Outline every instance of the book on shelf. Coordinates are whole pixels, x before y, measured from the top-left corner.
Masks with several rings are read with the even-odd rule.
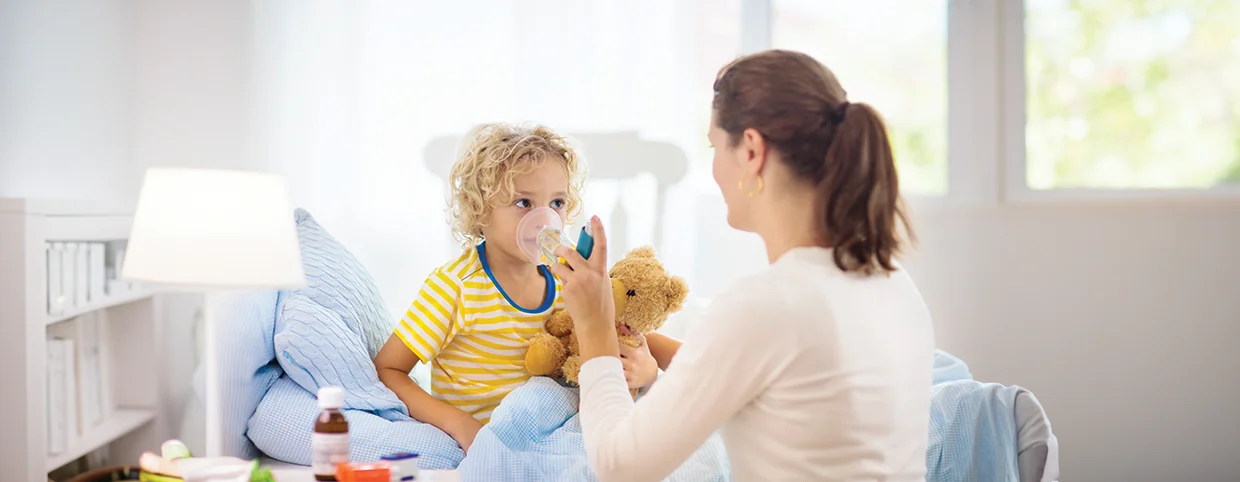
[[[125,252],[125,248],[119,248],[114,252],[115,268],[116,278],[110,281],[113,286],[110,287],[109,293],[117,293],[125,291],[130,288],[130,283],[120,278],[124,264]]]
[[[73,281],[76,268],[76,243],[62,243],[60,268],[62,272],[60,276],[62,289],[61,293],[62,309],[71,309],[76,307],[76,283]]]
[[[76,320],[77,327],[78,391],[80,398],[80,422],[84,430],[91,428],[101,423],[104,417],[102,392],[103,382],[102,377],[99,338],[99,327],[98,316],[94,313],[87,313]]]
[[[98,362],[96,366],[99,374],[98,378],[101,418],[106,420],[116,411],[116,403],[110,388],[112,382],[110,364],[106,361],[112,359],[111,346],[106,335],[111,332],[109,327],[110,321],[106,312],[94,312],[93,315],[96,325],[95,329],[98,334],[96,341]]]
[[[62,383],[64,384],[65,402],[64,408],[67,432],[66,437],[66,444],[71,447],[77,444],[82,435],[81,425],[79,423],[80,406],[77,387],[78,382],[77,369],[77,357],[76,344],[72,338],[62,338],[58,340],[63,346],[65,361]]]
[[[65,372],[66,359],[65,354],[65,345],[55,338],[49,338],[47,342],[47,405],[46,409],[47,427],[47,450],[49,454],[56,455],[66,450],[68,429],[66,413]]]
[[[94,301],[89,299],[90,286],[89,271],[89,261],[90,245],[86,243],[77,243],[75,253],[75,267],[74,276],[76,301],[76,305],[80,307],[87,306],[89,302]]]
[[[62,280],[62,257],[63,245],[60,243],[46,243],[47,257],[47,300],[48,304],[47,309],[47,313],[54,315],[58,315],[64,312],[64,306]]]
[[[92,429],[102,424],[113,411],[109,404],[113,402],[107,393],[106,345],[103,335],[106,331],[106,315],[101,312],[90,312],[63,323],[49,326],[47,344],[47,419],[48,455],[56,455],[75,445]]]
[[[93,302],[97,302],[105,298],[106,275],[106,252],[104,243],[91,243],[89,246],[89,297]]]

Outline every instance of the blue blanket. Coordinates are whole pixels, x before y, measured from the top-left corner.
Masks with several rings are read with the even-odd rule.
[[[479,432],[467,456],[453,440],[437,428],[414,420],[396,410],[397,399],[389,393],[359,392],[347,399],[344,413],[350,424],[351,459],[361,461],[374,461],[384,454],[398,452],[420,452],[419,464],[424,468],[459,468],[463,481],[592,481],[597,479],[589,467],[577,414],[578,400],[577,390],[563,387],[548,378],[537,377],[508,395],[493,414],[490,422]],[[314,396],[287,377],[281,377],[265,396],[250,421],[247,434],[265,454],[279,460],[304,465],[310,464],[311,425],[319,412]],[[715,434],[667,480],[674,481],[727,481],[730,476],[730,468],[721,439]]]
[[[376,460],[380,454],[401,451],[421,452],[421,464],[427,468],[458,468],[464,481],[597,480],[588,465],[577,411],[578,393],[549,379],[537,377],[510,393],[477,436],[467,457],[444,432],[406,417],[394,396],[360,392],[347,401],[346,413],[351,425],[351,450],[354,460]],[[928,481],[1017,481],[1018,468],[1013,400],[1021,388],[975,381],[963,361],[939,350],[935,358],[930,413],[930,433],[926,459]],[[249,422],[248,436],[270,457],[307,466],[310,454],[310,427],[319,412],[313,395],[285,376],[280,378],[272,387]],[[730,467],[721,439],[715,434],[667,479],[673,481],[725,481],[730,479]]]
[[[935,357],[930,413],[930,434],[927,452],[927,481],[975,481],[1018,482],[1017,441],[1014,412],[1015,398],[1022,388],[975,381],[964,362],[939,349]]]
[[[578,414],[578,394],[576,390],[563,387],[548,378],[536,377],[507,396],[475,439],[470,451],[458,467],[464,481],[597,481],[588,464]],[[721,439],[716,433],[666,480],[673,481],[725,481],[730,479],[730,468]]]
[[[420,454],[419,465],[424,468],[449,469],[457,466],[465,454],[452,438],[433,426],[416,421],[401,413],[395,413],[391,400],[400,401],[393,396],[375,397],[373,393],[362,392],[356,397],[347,398],[344,413],[350,425],[350,458],[357,461],[377,461],[382,455],[399,452],[415,452]],[[263,398],[249,422],[246,434],[263,453],[275,459],[299,465],[310,465],[312,428],[320,411],[315,396],[285,376],[278,379]],[[385,418],[375,414],[375,410],[390,416]]]

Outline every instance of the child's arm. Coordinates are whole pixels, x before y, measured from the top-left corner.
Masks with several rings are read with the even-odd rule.
[[[676,353],[682,345],[682,342],[668,336],[655,332],[644,334],[650,353],[655,359],[660,369],[666,371],[670,365]]]
[[[408,349],[396,335],[392,335],[375,357],[374,361],[380,381],[396,394],[399,399],[407,406],[410,416],[419,421],[430,424],[446,432],[467,451],[477,433],[483,427],[473,416],[447,403],[433,397],[414,382],[409,374],[419,360],[418,356]]]

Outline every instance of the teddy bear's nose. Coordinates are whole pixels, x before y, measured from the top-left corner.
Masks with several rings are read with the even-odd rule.
[[[632,297],[636,296],[636,291],[631,289],[627,291],[626,294],[628,297]]]

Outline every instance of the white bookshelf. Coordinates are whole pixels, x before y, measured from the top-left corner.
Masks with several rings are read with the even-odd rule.
[[[154,420],[156,413],[154,409],[132,408],[121,408],[106,418],[103,423],[90,429],[74,444],[69,446],[66,451],[52,456],[48,456],[45,466],[46,472],[50,472],[67,464],[117,439]]]
[[[136,462],[140,449],[157,449],[159,443],[141,435],[159,419],[161,336],[159,297],[144,288],[119,286],[102,295],[95,293],[92,299],[71,303],[58,310],[48,310],[48,243],[85,243],[102,242],[117,246],[127,238],[132,222],[132,205],[88,201],[59,201],[0,198],[0,381],[0,410],[7,422],[0,432],[0,465],[11,480],[42,481],[51,472],[106,446],[117,461]],[[102,417],[91,425],[81,416],[80,428],[69,435],[56,453],[49,453],[48,338],[54,336],[72,339],[86,322],[97,328],[99,382],[93,394],[103,400]]]
[[[93,301],[83,306],[75,307],[59,314],[52,315],[48,315],[46,323],[50,325],[64,321],[73,319],[86,314],[150,298],[154,295],[154,291],[139,288],[130,292],[120,293],[99,301]]]

